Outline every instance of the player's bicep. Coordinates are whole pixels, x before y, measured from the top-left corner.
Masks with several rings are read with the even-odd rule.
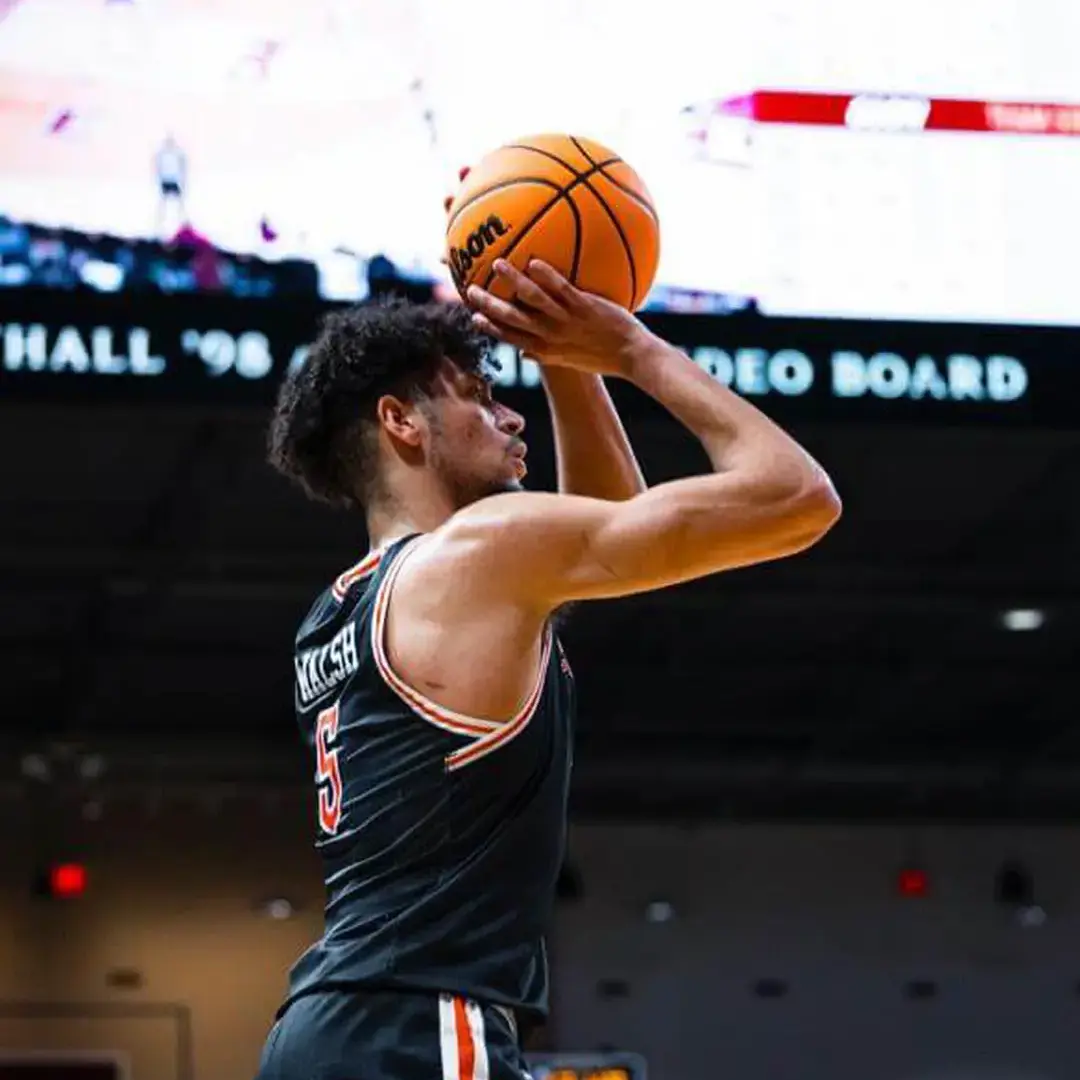
[[[621,503],[600,503],[577,508],[576,542],[541,546],[552,553],[546,560],[541,553],[538,561],[548,575],[545,585],[560,601],[608,598],[655,590],[730,569],[784,556],[804,547],[817,536],[812,525],[800,526],[800,508],[780,493],[744,483],[734,475],[726,484],[716,477],[708,487],[697,478],[666,484]]]
[[[828,482],[794,491],[768,480],[731,475],[716,478],[708,493],[693,480],[674,482],[664,497],[650,498],[650,491],[626,504],[619,504],[608,526],[595,537],[591,562],[607,571],[602,577],[592,568],[593,579],[573,586],[581,599],[626,595],[690,581],[720,572],[783,558],[801,552],[816,543],[838,518],[837,499]]]
[[[655,487],[632,499],[616,502],[569,496],[540,495],[504,496],[469,514],[477,550],[471,560],[489,587],[525,602],[547,607],[574,600],[609,598],[654,590],[734,567],[781,557],[806,547],[822,533],[812,500],[774,489],[766,483],[732,474],[681,480]]]

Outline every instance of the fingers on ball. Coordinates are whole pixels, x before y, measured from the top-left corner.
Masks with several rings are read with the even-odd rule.
[[[553,297],[564,307],[572,310],[580,307],[582,295],[565,277],[548,264],[539,260],[532,260],[529,265],[529,276],[534,281],[549,295]]]
[[[494,261],[492,268],[495,274],[510,287],[517,296],[522,297],[529,295],[536,296],[543,291],[521,271],[506,260],[501,258]]]
[[[490,314],[502,324],[529,333],[538,333],[541,329],[531,314],[515,304],[493,297],[493,302],[488,309]]]
[[[527,277],[523,277],[516,289],[516,295],[520,301],[539,312],[549,321],[562,321],[567,316],[567,309],[551,289]]]
[[[504,322],[512,322],[524,316],[513,305],[495,296],[478,286],[473,285],[467,289],[467,299],[473,307],[489,317]]]
[[[538,281],[551,288],[562,290],[571,287],[567,279],[547,263],[538,259],[532,259],[528,266],[529,276],[534,280]]]
[[[523,350],[537,350],[540,344],[539,339],[532,335],[497,322],[480,313],[474,313],[472,317],[473,324],[478,331],[486,335]]]

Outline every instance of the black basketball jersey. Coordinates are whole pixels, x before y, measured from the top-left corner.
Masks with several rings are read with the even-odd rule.
[[[289,998],[333,987],[377,987],[440,991],[542,1015],[547,1011],[548,978],[544,939],[564,850],[567,800],[572,754],[573,683],[569,668],[552,628],[547,628],[537,683],[518,714],[506,723],[468,717],[439,706],[405,683],[389,666],[383,640],[388,603],[395,578],[417,537],[413,536],[375,552],[346,572],[319,598],[298,632],[295,656],[296,711],[303,736],[314,756],[319,840],[327,891],[324,936],[299,959],[291,972]]]

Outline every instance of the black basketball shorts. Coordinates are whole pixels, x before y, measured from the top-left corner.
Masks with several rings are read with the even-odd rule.
[[[445,994],[328,991],[296,998],[276,1022],[265,1044],[257,1080],[529,1080],[513,1016],[508,1010]]]

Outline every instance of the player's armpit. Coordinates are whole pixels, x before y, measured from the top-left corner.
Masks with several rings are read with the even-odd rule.
[[[793,485],[777,481],[776,476],[731,472],[667,482],[626,501],[612,502],[562,495],[527,493],[492,497],[463,510],[440,530],[445,554],[458,571],[483,582],[482,588],[513,602],[548,610],[567,601],[615,597],[654,590],[728,569],[781,558],[806,549],[823,536],[839,516],[839,500],[826,477]]]

